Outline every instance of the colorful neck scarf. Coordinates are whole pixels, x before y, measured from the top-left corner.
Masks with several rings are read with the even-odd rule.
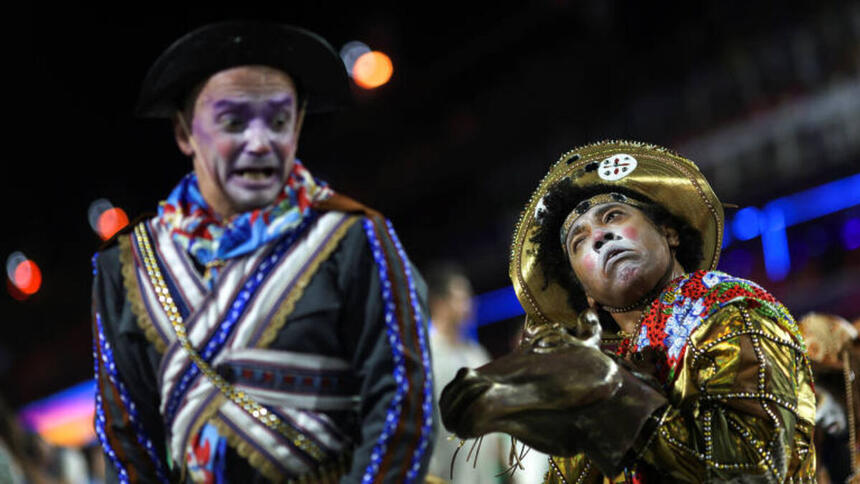
[[[311,204],[331,198],[333,192],[325,182],[315,179],[299,160],[296,160],[282,191],[272,205],[239,214],[227,220],[219,221],[204,199],[199,189],[197,178],[194,172],[187,174],[160,205],[157,220],[171,231],[173,239],[202,265],[211,268],[227,260],[250,252],[299,228],[304,220],[311,215]]]

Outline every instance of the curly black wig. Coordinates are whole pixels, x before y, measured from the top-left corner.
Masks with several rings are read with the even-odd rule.
[[[561,227],[568,214],[582,201],[602,193],[615,192],[647,204],[643,211],[656,226],[664,225],[674,228],[679,233],[679,246],[675,253],[676,258],[687,272],[697,269],[702,260],[702,235],[689,224],[638,192],[623,187],[604,185],[593,185],[586,187],[578,187],[571,184],[566,178],[551,186],[543,200],[543,207],[537,214],[540,227],[531,241],[538,245],[537,258],[546,278],[545,283],[556,282],[568,291],[568,304],[577,311],[582,311],[588,307],[584,294],[560,242],[559,237]]]

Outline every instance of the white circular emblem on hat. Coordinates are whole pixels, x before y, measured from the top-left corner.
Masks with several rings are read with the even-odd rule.
[[[638,163],[636,159],[628,154],[618,153],[601,161],[598,167],[598,174],[601,179],[609,181],[616,181],[621,179],[632,173],[636,168]]]

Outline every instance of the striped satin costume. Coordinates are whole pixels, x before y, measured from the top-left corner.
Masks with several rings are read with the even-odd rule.
[[[201,277],[202,270],[155,219],[144,220],[125,231],[94,257],[93,313],[95,370],[98,383],[96,430],[108,457],[108,482],[415,482],[426,472],[433,422],[430,359],[427,347],[425,286],[406,255],[390,223],[378,214],[311,209],[300,228],[248,254],[228,260],[210,285]]]

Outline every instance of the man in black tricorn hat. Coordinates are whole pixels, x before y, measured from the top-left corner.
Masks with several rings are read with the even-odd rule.
[[[96,373],[96,431],[108,457],[111,482],[256,482],[262,480],[316,482],[414,482],[423,479],[433,425],[432,386],[426,337],[426,308],[423,282],[410,263],[390,223],[379,214],[346,197],[314,178],[295,156],[304,114],[336,109],[349,99],[345,66],[324,39],[302,29],[274,24],[234,22],[204,26],[177,41],[156,61],[145,79],[138,106],[139,116],[172,118],[178,148],[193,159],[193,172],[184,177],[159,208],[157,216],[143,220],[117,236],[94,257],[94,321]]]

